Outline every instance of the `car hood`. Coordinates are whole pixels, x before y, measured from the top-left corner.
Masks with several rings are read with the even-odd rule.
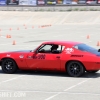
[[[7,53],[5,54],[9,53],[11,54],[12,53],[25,53],[34,52],[34,50],[20,50],[16,51],[12,51],[2,52],[0,53]]]
[[[15,53],[19,52],[17,53],[22,52],[27,52],[25,53],[30,52],[32,52],[32,50],[19,50],[17,51],[9,51],[10,53],[17,52]]]

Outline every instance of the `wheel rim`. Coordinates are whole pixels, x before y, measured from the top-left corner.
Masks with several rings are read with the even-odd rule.
[[[71,74],[74,74],[72,75],[76,76],[80,74],[80,69],[81,71],[79,64],[75,63],[71,64],[69,69]]]
[[[7,71],[13,70],[14,64],[11,60],[7,59],[8,60],[5,60],[4,66]]]

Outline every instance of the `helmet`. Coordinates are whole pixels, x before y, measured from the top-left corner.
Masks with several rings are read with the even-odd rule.
[[[58,45],[54,45],[51,47],[51,51],[58,48]]]

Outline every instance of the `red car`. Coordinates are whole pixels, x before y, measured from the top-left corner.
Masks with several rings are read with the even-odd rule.
[[[30,50],[18,51],[8,52],[0,53],[0,64],[2,68],[3,72],[8,73],[13,73],[17,71],[19,69],[24,70],[28,70],[45,71],[54,71],[67,72],[70,76],[74,77],[78,77],[84,74],[85,71],[93,73],[97,72],[100,68],[100,51],[83,43],[76,42],[62,41],[48,41],[50,42],[45,42],[43,43],[38,47],[34,50]]]

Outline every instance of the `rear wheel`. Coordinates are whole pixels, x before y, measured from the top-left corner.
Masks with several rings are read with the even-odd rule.
[[[90,73],[95,73],[99,71],[100,70],[91,70],[86,72]]]
[[[2,66],[2,71],[6,73],[10,73],[9,74],[13,73],[17,71],[17,66],[14,60],[10,59],[5,59],[2,61],[1,68]]]
[[[67,72],[70,76],[74,77],[78,77],[84,74],[85,71],[83,66],[80,62],[74,61],[72,61],[68,63],[66,67]]]

